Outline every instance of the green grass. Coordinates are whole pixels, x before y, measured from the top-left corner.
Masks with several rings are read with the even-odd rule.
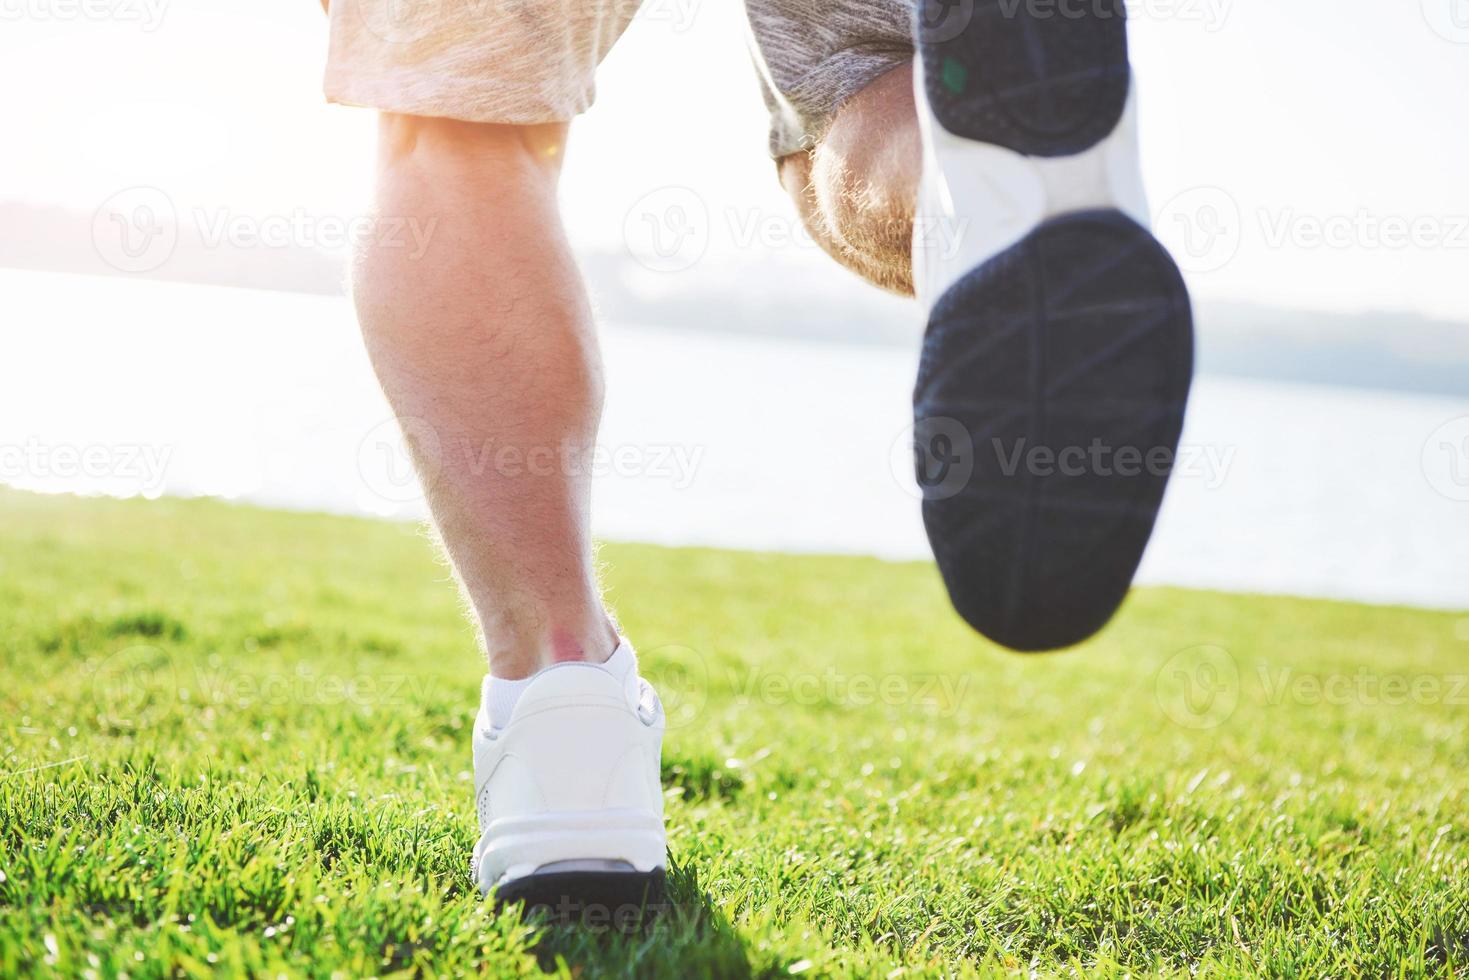
[[[1374,977],[1469,974],[1469,620],[1466,615],[1166,589],[1140,589],[1101,638],[1066,654],[1022,659],[987,646],[956,621],[929,566],[608,544],[603,551],[610,597],[673,713],[664,764],[676,909],[638,932],[528,928],[482,903],[467,872],[472,828],[468,742],[481,666],[446,572],[415,527],[182,501],[92,501],[3,493],[0,508],[0,974],[181,975],[223,970],[278,974],[527,973],[670,975],[1174,974]]]

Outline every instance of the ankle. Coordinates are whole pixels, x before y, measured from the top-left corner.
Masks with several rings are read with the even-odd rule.
[[[554,664],[579,662],[597,664],[605,663],[617,648],[620,636],[604,613],[597,621],[576,629],[559,626],[528,634],[490,637],[487,633],[485,646],[488,654],[490,672],[493,677],[508,680],[525,679]]]
[[[503,728],[508,724],[521,697],[534,681],[535,674],[520,678],[508,678],[500,676],[492,669],[492,673],[485,678],[482,687],[482,709],[492,731]],[[611,653],[597,665],[609,673],[620,685],[626,686],[630,677],[637,677],[637,658],[632,646],[620,638]],[[597,663],[590,660],[560,662]]]

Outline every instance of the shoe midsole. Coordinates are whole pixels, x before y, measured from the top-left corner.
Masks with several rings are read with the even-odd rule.
[[[661,816],[651,811],[634,809],[605,809],[599,810],[551,812],[525,816],[501,818],[491,822],[476,848],[478,881],[482,890],[563,862],[623,862],[634,872],[646,873],[665,866],[666,837]]]

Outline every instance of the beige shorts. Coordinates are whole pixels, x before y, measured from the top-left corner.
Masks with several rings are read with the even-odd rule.
[[[522,125],[568,121],[593,103],[595,69],[638,11],[642,0],[332,0],[330,7],[330,50],[324,90],[330,101],[407,114],[454,118],[466,121]],[[878,76],[912,58],[913,0],[745,0],[755,59],[771,114],[771,153],[778,157],[815,145],[842,103]]]

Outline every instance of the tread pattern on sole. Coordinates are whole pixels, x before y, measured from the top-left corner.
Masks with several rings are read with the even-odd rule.
[[[668,903],[666,875],[662,868],[646,873],[627,871],[571,871],[531,874],[505,883],[494,891],[494,900],[497,906],[523,903],[525,917],[540,916],[557,923],[576,923],[617,928],[630,927],[646,916],[657,915]]]
[[[1130,82],[1124,0],[1087,0],[1083,3],[1058,3],[1035,0],[923,0],[918,6],[917,32],[928,100],[941,125],[960,137],[1003,146],[1029,156],[1050,157],[1075,155],[1098,143],[1114,130],[1124,111]]]
[[[1186,288],[1173,261],[1151,234],[1115,210],[1058,216],[960,280],[934,306],[927,329],[915,396],[915,454],[927,533],[956,610],[979,632],[1015,650],[1044,650],[1073,645],[1107,623],[1125,596],[1152,529],[1177,449],[1192,373],[1192,316]]]

